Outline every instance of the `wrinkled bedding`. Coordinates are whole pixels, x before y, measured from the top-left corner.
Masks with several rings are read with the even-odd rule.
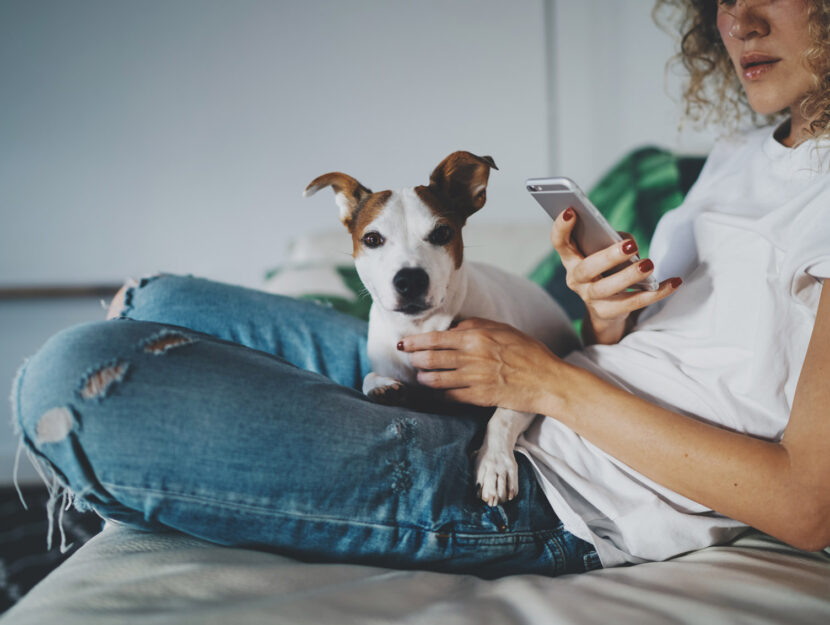
[[[401,571],[354,565],[305,564],[278,555],[242,549],[220,547],[177,533],[147,533],[108,523],[107,527],[46,578],[0,620],[1,625],[132,623],[174,624],[207,623],[242,625],[252,623],[287,624],[331,623],[347,624],[439,623],[443,625],[526,624],[662,624],[667,623],[830,624],[830,552],[807,553],[795,550],[759,533],[749,533],[728,546],[713,547],[668,561],[553,578],[527,575],[488,581],[474,577],[415,571]]]

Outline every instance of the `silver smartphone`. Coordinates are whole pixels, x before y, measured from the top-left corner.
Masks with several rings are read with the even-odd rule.
[[[564,177],[555,177],[551,178],[535,178],[526,180],[526,188],[553,220],[570,206],[577,214],[578,218],[574,228],[573,237],[581,252],[586,256],[597,252],[623,240],[594,205],[590,201],[587,196],[571,179]],[[653,273],[631,287],[633,288],[652,291],[659,289],[659,284]],[[630,259],[632,264],[640,261],[639,255],[635,255]],[[608,274],[618,271],[622,266],[611,269]]]

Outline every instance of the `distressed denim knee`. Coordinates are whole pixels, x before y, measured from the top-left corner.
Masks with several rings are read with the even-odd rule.
[[[149,526],[132,512],[125,509],[101,486],[85,453],[85,447],[92,441],[79,439],[87,420],[101,414],[101,404],[120,391],[120,387],[128,382],[132,364],[132,354],[138,349],[150,354],[161,354],[195,340],[179,332],[165,329],[151,333],[143,331],[143,341],[136,341],[134,324],[127,322],[114,323],[101,321],[74,326],[57,334],[21,366],[13,383],[11,397],[13,426],[20,439],[15,468],[16,473],[21,451],[25,450],[30,460],[48,488],[49,531],[47,540],[51,546],[52,527],[57,509],[59,526],[63,511],[73,503],[77,509],[93,509],[109,517],[142,527]],[[67,549],[61,527],[61,550]]]

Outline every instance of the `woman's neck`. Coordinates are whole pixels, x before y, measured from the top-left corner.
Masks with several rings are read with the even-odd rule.
[[[788,147],[794,147],[813,136],[810,126],[810,121],[801,114],[800,107],[790,107],[790,120],[781,128],[783,136],[779,138],[780,143]]]

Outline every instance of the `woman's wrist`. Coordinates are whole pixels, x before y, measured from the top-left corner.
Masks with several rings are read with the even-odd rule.
[[[563,423],[573,411],[575,400],[579,398],[581,390],[584,386],[584,375],[589,373],[581,368],[558,359],[555,367],[545,375],[539,377],[543,387],[538,395],[533,412],[555,418]]]
[[[587,312],[583,320],[581,332],[584,346],[599,344],[615,344],[624,336],[627,330],[627,326],[628,316],[612,320],[598,320],[594,318]]]
[[[590,313],[586,313],[582,326],[582,339],[585,346],[596,344],[608,345],[617,343],[628,334],[629,334],[636,324],[640,314],[643,309],[638,309],[631,312],[624,317],[612,320],[596,320],[591,317]]]

